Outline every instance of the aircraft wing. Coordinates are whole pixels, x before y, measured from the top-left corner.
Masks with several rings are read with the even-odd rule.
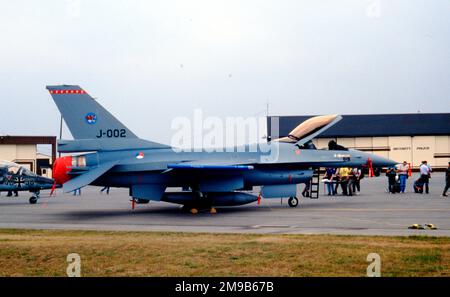
[[[248,158],[244,158],[240,160],[198,160],[167,164],[167,169],[183,169],[212,170],[235,170],[239,171],[246,170],[253,170],[254,168],[253,164],[258,163],[257,159]]]
[[[109,170],[116,165],[120,161],[116,160],[118,161],[107,162],[76,177],[71,179],[63,185],[63,191],[66,193],[71,192],[75,190],[83,187],[89,184],[94,181]]]
[[[217,170],[221,172],[230,171],[245,171],[254,169],[254,165],[248,165],[234,164],[221,161],[202,160],[203,162],[198,161],[184,162],[173,164],[167,164],[167,171],[176,170],[184,170],[192,172],[193,175],[198,174],[204,171],[209,172]],[[204,192],[227,192],[243,188],[244,186],[244,180],[242,176],[222,176],[218,177],[213,174],[204,176],[203,176],[199,184],[199,189]]]

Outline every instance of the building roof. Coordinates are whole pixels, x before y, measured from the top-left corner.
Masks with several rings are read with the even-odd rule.
[[[418,113],[416,114],[384,114],[362,115],[343,115],[343,119],[334,126],[327,130],[316,138],[356,137],[405,136],[442,135],[450,135],[450,113]],[[279,118],[279,137],[287,136],[298,124],[313,116],[272,116],[268,117],[268,135],[271,135],[271,118]]]
[[[57,139],[56,136],[16,136],[4,135],[0,135],[0,145],[31,145],[46,144],[50,144],[52,148],[51,147],[52,153],[52,162],[54,162],[56,158],[56,143]]]
[[[4,135],[0,135],[0,144],[17,144],[21,145],[48,144],[55,144],[56,142],[56,136],[16,136]]]

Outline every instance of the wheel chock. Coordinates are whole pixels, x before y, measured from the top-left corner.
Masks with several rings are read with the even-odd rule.
[[[410,226],[409,225],[408,229],[424,229],[424,227],[422,225],[418,224],[414,224]]]
[[[435,230],[438,228],[432,224],[425,224],[426,227],[431,230]]]

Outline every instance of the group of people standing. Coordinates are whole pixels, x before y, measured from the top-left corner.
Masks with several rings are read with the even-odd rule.
[[[410,165],[405,161],[402,163],[395,167],[391,167],[387,169],[386,174],[388,178],[388,192],[392,194],[399,193],[405,193],[407,181],[409,175],[410,169]],[[420,173],[420,177],[415,181],[413,186],[416,193],[424,193],[429,194],[429,181],[431,177],[432,168],[429,166],[427,161],[422,161],[421,165],[419,169]]]
[[[327,191],[329,196],[333,196],[338,194],[338,189],[340,184],[342,190],[342,194],[348,196],[352,196],[358,192],[360,192],[360,180],[365,176],[360,168],[355,168],[343,167],[341,168],[326,168],[325,176],[324,177],[324,181],[327,186]]]
[[[354,195],[361,190],[360,182],[364,175],[363,171],[359,168],[341,167],[343,168],[326,168],[323,180],[327,189],[327,195],[332,196],[337,195],[339,187],[341,187],[343,195],[350,196]],[[405,193],[407,185],[407,180],[411,173],[410,164],[405,161],[404,162],[394,167],[387,168],[386,175],[388,178],[388,187],[387,191],[392,194],[399,193]],[[420,174],[419,178],[415,181],[413,186],[416,193],[422,193],[429,194],[430,190],[429,183],[431,177],[432,169],[427,161],[422,161],[419,170]],[[445,187],[442,196],[447,197],[447,192],[450,188],[450,162],[449,162],[445,177]],[[419,191],[415,189],[419,187]]]
[[[395,192],[404,193],[406,189],[406,185],[409,174],[409,170],[410,170],[409,164],[405,161],[404,162],[396,167],[392,167],[388,168],[386,172],[386,176],[388,177],[388,192],[392,194],[393,194],[397,193]],[[398,175],[398,183],[397,180],[397,173]]]

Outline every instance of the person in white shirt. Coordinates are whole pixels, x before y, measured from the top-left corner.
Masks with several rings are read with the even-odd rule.
[[[427,161],[422,161],[422,165],[420,167],[420,178],[424,186],[426,194],[429,194],[429,179],[431,176],[431,168],[428,166]]]
[[[398,173],[400,184],[400,192],[403,193],[405,192],[406,186],[406,181],[408,177],[409,166],[407,162],[406,161],[402,161],[404,162],[398,166]]]
[[[354,180],[352,185],[353,189],[353,193],[360,192],[360,181],[362,176],[362,172],[360,168],[354,168],[352,169],[353,173],[353,176]]]

